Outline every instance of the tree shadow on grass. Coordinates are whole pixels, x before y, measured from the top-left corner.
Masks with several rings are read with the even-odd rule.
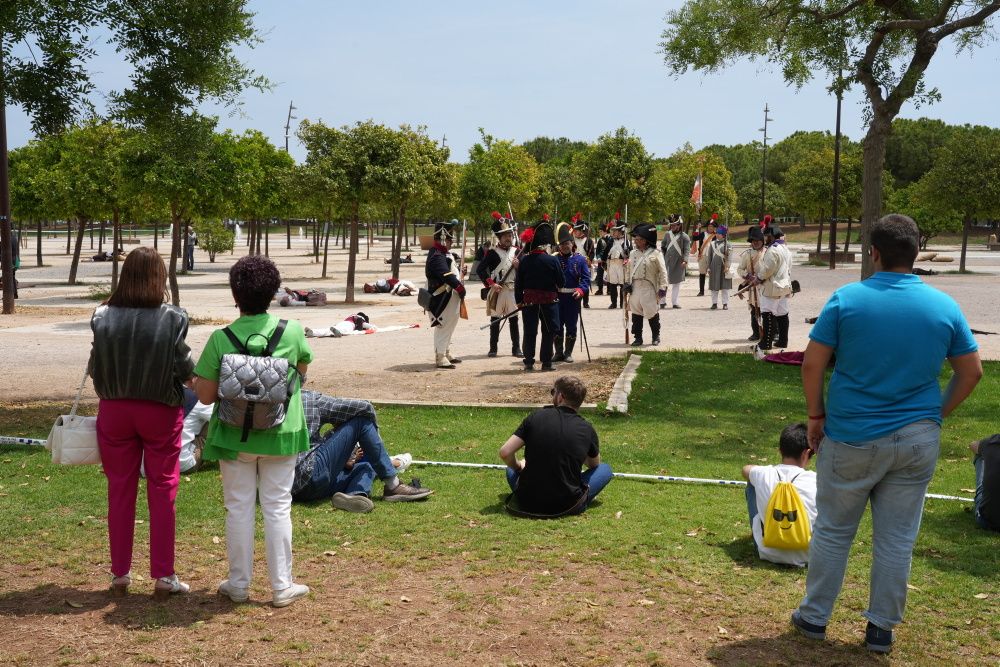
[[[26,590],[4,592],[0,597],[0,617],[7,616],[23,617],[46,616],[81,615],[103,610],[105,622],[131,629],[152,629],[160,627],[187,627],[196,622],[209,620],[217,614],[231,611],[235,605],[216,595],[214,591],[193,591],[189,594],[173,596],[167,601],[160,602],[151,598],[152,582],[147,580],[143,582],[134,582],[130,594],[123,598],[112,598],[107,590],[88,590],[54,584],[45,584]]]

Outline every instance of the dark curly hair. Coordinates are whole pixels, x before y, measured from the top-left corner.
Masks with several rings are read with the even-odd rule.
[[[254,315],[266,313],[273,297],[281,285],[280,274],[275,264],[268,258],[258,255],[250,255],[240,259],[230,268],[229,277],[232,294],[242,314],[249,315]]]

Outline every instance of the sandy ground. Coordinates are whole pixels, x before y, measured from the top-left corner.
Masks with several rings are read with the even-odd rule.
[[[470,280],[469,319],[458,324],[451,349],[465,361],[455,370],[434,369],[431,328],[415,297],[362,294],[360,285],[391,274],[383,259],[389,256],[389,243],[376,243],[365,261],[366,246],[362,245],[355,304],[343,304],[347,252],[332,249],[327,279],[320,279],[321,265],[312,261],[308,239],[292,238],[292,249],[286,249],[284,234],[272,236],[270,256],[279,264],[285,286],[326,290],[331,303],[325,307],[273,308],[277,315],[299,319],[314,330],[327,327],[362,309],[377,326],[420,324],[419,328],[362,336],[310,340],[316,357],[308,375],[313,388],[339,395],[365,398],[509,403],[546,400],[553,373],[524,373],[521,362],[509,356],[487,358],[488,332],[478,328],[487,321],[483,302],[478,299],[478,284]],[[81,262],[79,277],[84,285],[67,286],[70,257],[65,254],[65,239],[44,240],[44,267],[34,267],[34,246],[22,252],[20,313],[0,317],[0,354],[8,363],[7,382],[0,393],[4,400],[17,401],[42,398],[61,400],[72,396],[90,350],[89,315],[96,303],[86,297],[91,285],[110,284],[111,263]],[[733,298],[728,311],[709,309],[710,298],[697,296],[697,277],[689,277],[681,289],[681,309],[662,311],[664,348],[748,351],[749,317],[745,303]],[[240,243],[235,255],[220,255],[214,264],[199,249],[192,274],[180,277],[181,302],[195,321],[187,339],[197,354],[213,330],[236,316],[227,282],[227,271],[233,258],[246,252]],[[608,310],[608,296],[592,296],[584,317],[591,357],[607,361],[588,365],[585,349],[575,352],[576,364],[559,364],[559,370],[580,375],[596,389],[590,399],[604,400],[625,353],[622,310]],[[956,298],[974,329],[1000,332],[1000,314],[993,289],[1000,283],[1000,253],[972,250],[967,264],[973,275],[942,274],[924,279]],[[803,291],[792,300],[790,349],[804,349],[809,329],[803,318],[817,315],[832,290],[859,277],[859,264],[832,270],[802,265],[808,247],[795,245],[793,277],[800,281]],[[401,277],[422,284],[424,253],[413,247],[414,264],[403,265]],[[977,337],[984,358],[1000,359],[1000,335]],[[957,270],[957,264],[921,263],[925,268]],[[510,351],[507,330],[501,334],[501,352]],[[957,247],[941,247],[933,249],[958,258]]]

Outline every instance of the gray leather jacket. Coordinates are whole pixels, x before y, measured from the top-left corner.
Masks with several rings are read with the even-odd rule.
[[[164,304],[157,308],[128,308],[103,305],[97,308],[90,323],[94,336],[88,368],[97,394],[101,399],[133,399],[154,401],[173,406],[181,406],[183,401],[182,384],[192,376],[194,366],[188,346],[185,341],[188,329],[188,318],[186,312],[178,307]]]

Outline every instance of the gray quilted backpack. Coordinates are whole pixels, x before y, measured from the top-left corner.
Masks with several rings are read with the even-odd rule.
[[[251,430],[268,430],[281,424],[285,418],[289,401],[295,390],[295,380],[300,374],[285,358],[272,356],[287,325],[287,320],[280,320],[276,329],[267,341],[267,345],[260,355],[251,354],[246,343],[240,341],[228,326],[223,331],[239,353],[224,354],[221,360],[218,395],[219,401],[218,417],[223,423],[242,429],[241,442],[245,442]],[[251,337],[264,335],[256,333],[247,338],[247,344]]]

